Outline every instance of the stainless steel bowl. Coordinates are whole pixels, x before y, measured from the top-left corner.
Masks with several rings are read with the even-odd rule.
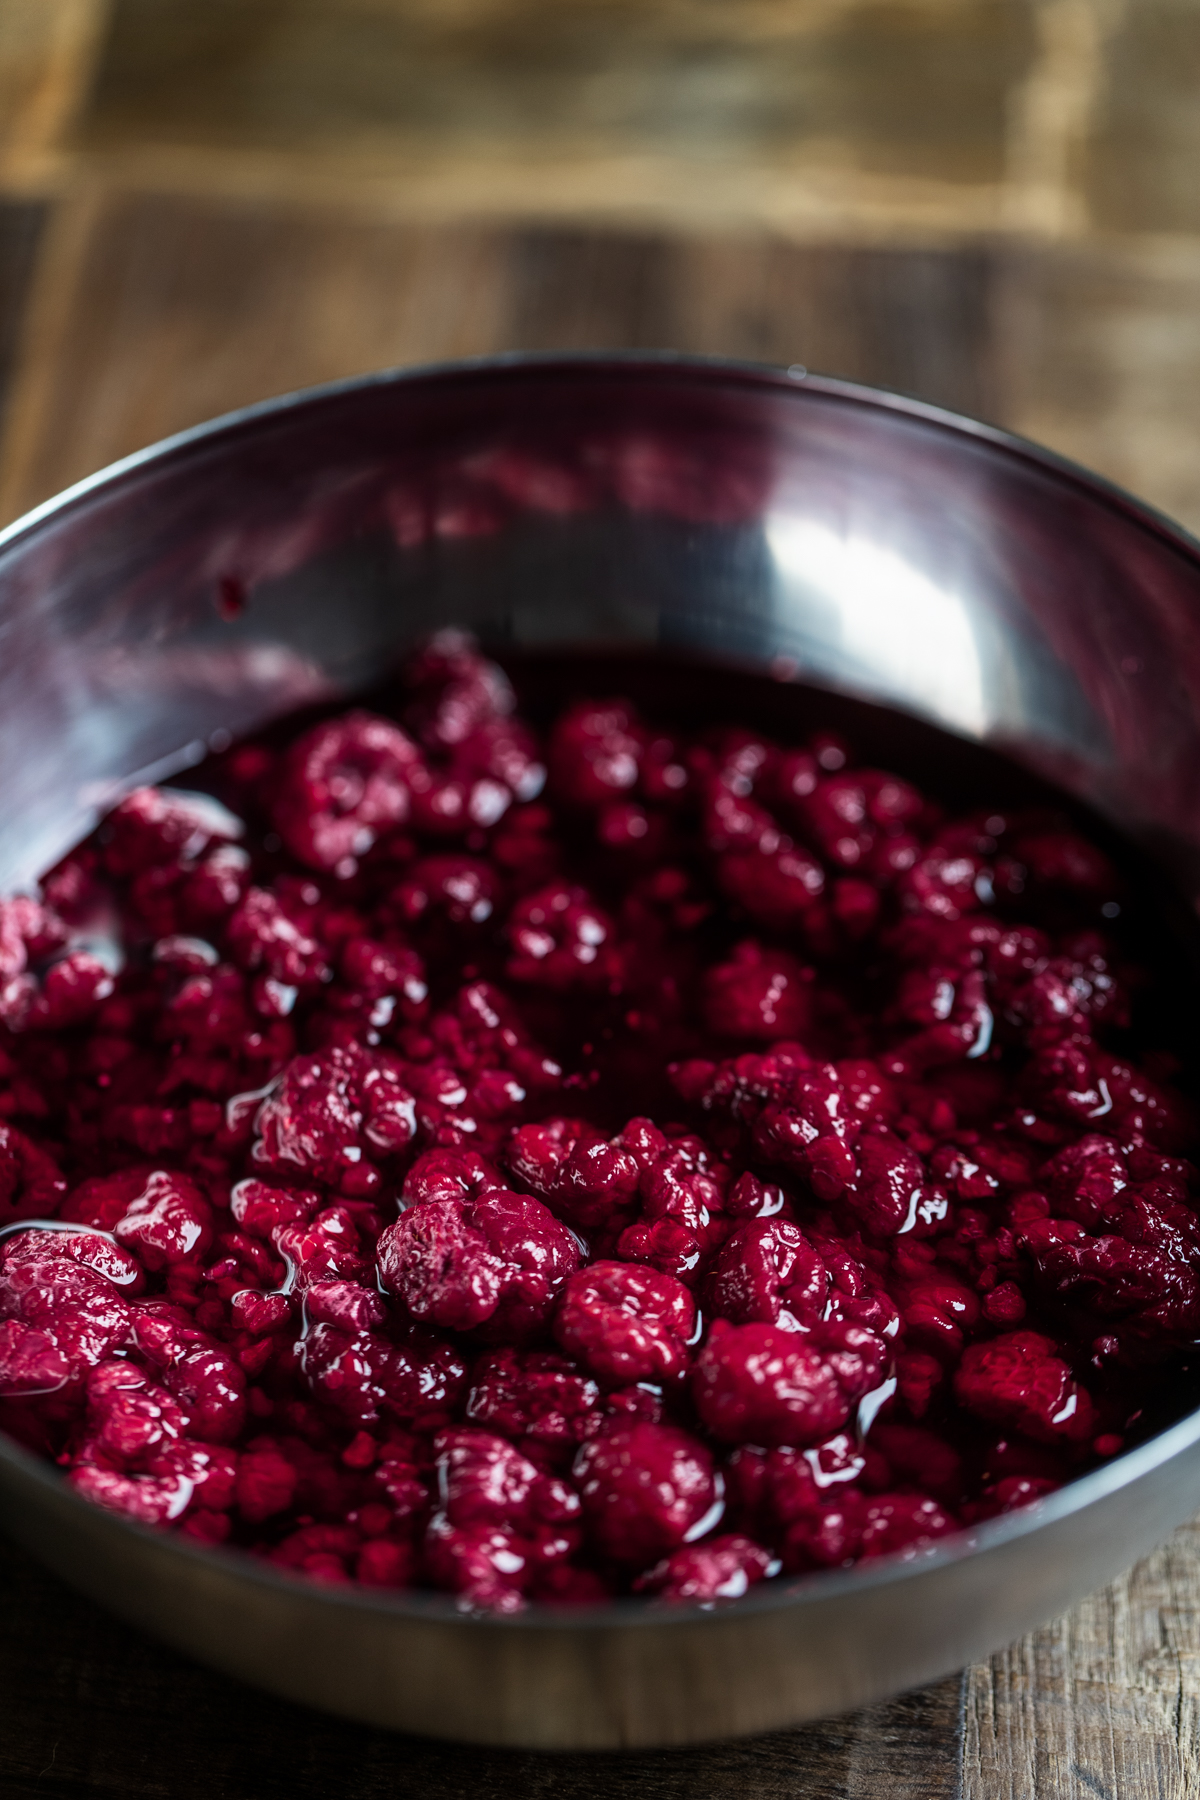
[[[880,701],[1010,753],[1091,803],[1168,864],[1189,903],[1200,890],[1200,548],[1174,526],[1097,479],[1005,434],[909,401],[806,375],[660,356],[510,358],[366,379],[256,407],[135,456],[36,511],[0,537],[0,887],[26,884],[77,837],[130,778],[161,778],[197,760],[215,733],[240,733],[304,702],[356,690],[431,627],[454,621],[511,650],[593,646],[702,655]],[[1107,1580],[1160,1539],[1200,1503],[1200,1413],[1196,1415],[1026,1511],[990,1522],[924,1557],[776,1584],[715,1611],[638,1603],[496,1620],[460,1616],[445,1597],[381,1595],[300,1584],[238,1555],[197,1549],[86,1505],[47,1467],[0,1441],[0,1520],[67,1581],[175,1646],[272,1691],[370,1722],[476,1742],[561,1748],[678,1744],[789,1725],[929,1681],[1013,1639]]]

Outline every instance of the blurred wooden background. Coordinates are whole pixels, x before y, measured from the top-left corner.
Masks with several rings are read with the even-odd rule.
[[[74,478],[169,431],[271,392],[385,365],[513,347],[661,345],[791,362],[897,387],[996,420],[1081,458],[1198,528],[1200,518],[1200,10],[1193,0],[532,0],[0,0],[0,379],[7,391],[0,456],[0,509],[8,518]]]
[[[1200,0],[451,0],[0,0],[0,521],[163,434],[268,394],[381,366],[513,348],[670,347],[792,363],[892,387],[1005,424],[1079,457],[1200,531]],[[607,1760],[473,1753],[360,1731],[255,1696],[155,1649],[60,1589],[11,1548],[0,1552],[0,1794],[219,1800],[413,1794],[469,1800],[539,1793],[771,1800],[1180,1800],[1200,1796],[1200,1529],[1191,1526],[1104,1595],[958,1679],[843,1721],[717,1750]]]

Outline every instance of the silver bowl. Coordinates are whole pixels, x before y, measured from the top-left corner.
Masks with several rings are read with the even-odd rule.
[[[1200,888],[1200,548],[1176,527],[1102,481],[1003,433],[907,400],[803,374],[662,356],[508,358],[364,379],[252,408],[136,455],[40,508],[0,536],[0,888],[29,884],[131,780],[172,776],[217,743],[305,703],[353,692],[379,677],[413,639],[451,621],[510,651],[598,648],[699,656],[877,701],[1008,753],[1086,801],[1146,847],[1192,904]],[[0,1520],[17,1539],[75,1587],[178,1648],[273,1692],[376,1724],[481,1743],[558,1748],[674,1745],[792,1725],[925,1683],[993,1650],[1074,1603],[1152,1547],[1200,1503],[1200,1412],[1026,1510],[984,1524],[924,1556],[776,1583],[714,1610],[629,1601],[590,1611],[537,1610],[504,1620],[464,1616],[442,1595],[387,1595],[302,1584],[245,1557],[148,1531],[79,1500],[50,1468],[0,1440]]]

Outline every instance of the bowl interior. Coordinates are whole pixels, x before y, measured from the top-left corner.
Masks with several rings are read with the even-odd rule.
[[[468,626],[500,651],[629,650],[701,656],[879,701],[1010,753],[1158,849],[1192,892],[1200,885],[1200,758],[1197,754],[1200,562],[1186,537],[1100,482],[988,429],[839,383],[670,359],[519,359],[367,381],[267,405],[176,439],[83,486],[0,538],[0,764],[5,771],[0,887],[27,885],[133,777],[163,778],[198,760],[216,734],[241,733],[298,706],[350,693],[379,678],[415,638],[449,621]]]

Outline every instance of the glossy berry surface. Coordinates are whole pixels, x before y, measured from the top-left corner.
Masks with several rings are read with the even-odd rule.
[[[439,1590],[465,1611],[592,1605],[635,1593],[655,1605],[723,1605],[759,1584],[887,1555],[922,1556],[953,1531],[1038,1500],[1180,1411],[1200,1319],[1197,1129],[1125,916],[1135,908],[1126,877],[1060,810],[976,796],[957,812],[824,729],[783,742],[735,721],[680,726],[585,685],[523,719],[510,678],[459,633],[443,633],[416,654],[385,708],[308,721],[224,751],[193,777],[205,791],[136,790],[28,896],[0,902],[0,1424],[99,1506],[322,1582]]]

